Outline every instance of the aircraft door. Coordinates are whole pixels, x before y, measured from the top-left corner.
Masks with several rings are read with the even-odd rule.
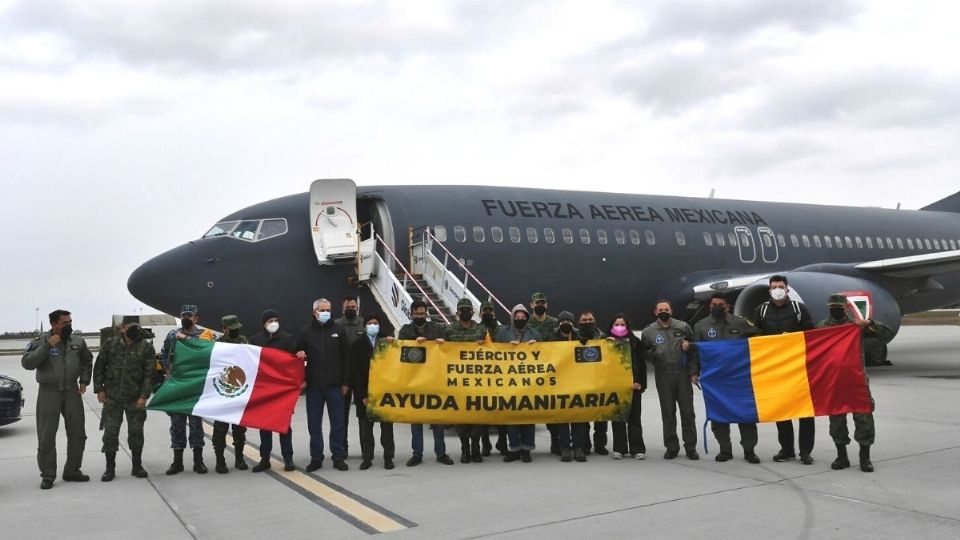
[[[773,263],[777,262],[779,254],[777,240],[775,235],[771,228],[765,226],[757,228],[762,259],[767,263]]]
[[[734,229],[737,240],[740,260],[744,263],[753,263],[756,259],[756,248],[753,235],[750,229],[744,226],[738,226]]]
[[[340,262],[352,262],[357,258],[358,249],[356,199],[356,186],[351,179],[320,179],[311,183],[309,216],[311,224],[311,234],[318,263],[322,265],[330,265]]]

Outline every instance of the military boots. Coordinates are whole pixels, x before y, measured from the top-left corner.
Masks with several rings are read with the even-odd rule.
[[[870,458],[870,446],[861,445],[859,454],[860,460],[860,467],[861,471],[866,472],[874,472],[874,468]]]
[[[219,474],[227,474],[229,470],[226,464],[224,453],[224,448],[215,448],[215,471]]]
[[[243,450],[245,445],[234,445],[235,453],[235,468],[239,470],[247,470],[248,466],[245,460]]]
[[[194,460],[193,471],[199,474],[205,474],[209,471],[203,461],[202,451],[203,451],[202,447],[200,448],[193,448]],[[182,462],[181,464],[181,471],[182,469]]]
[[[112,481],[115,477],[115,472],[116,452],[105,452],[106,464],[106,468],[101,478],[101,481],[106,482]]]
[[[131,473],[133,477],[140,478],[147,478],[148,474],[142,465],[141,455],[141,451],[134,451],[132,454],[132,468]]]
[[[832,462],[831,467],[834,470],[840,470],[845,469],[850,467],[850,462],[848,457],[846,445],[842,444],[836,444],[837,452],[837,458]]]
[[[167,470],[165,475],[174,475],[184,470],[183,461],[183,457],[184,449],[173,449],[174,457],[173,461]]]

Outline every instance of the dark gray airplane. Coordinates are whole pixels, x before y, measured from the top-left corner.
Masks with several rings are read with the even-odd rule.
[[[423,186],[355,187],[350,180],[317,180],[308,192],[259,203],[222,218],[203,236],[150,259],[131,274],[127,288],[139,300],[166,313],[177,314],[182,304],[198,304],[203,320],[210,323],[225,314],[238,314],[251,332],[259,330],[259,313],[266,308],[278,308],[289,331],[310,321],[313,301],[320,296],[333,300],[335,312],[343,296],[359,295],[363,312],[400,302],[397,290],[376,295],[364,273],[361,242],[377,234],[376,251],[394,271],[418,263],[410,244],[428,230],[436,239],[432,249],[445,248],[505,306],[528,302],[533,291],[548,294],[550,312],[594,310],[602,323],[621,310],[638,326],[652,320],[657,299],[670,299],[676,316],[690,320],[703,316],[709,295],[722,291],[732,300],[736,314],[752,317],[756,305],[768,299],[767,277],[776,273],[788,276],[792,299],[804,301],[818,319],[826,316],[826,299],[831,293],[846,292],[874,318],[898,330],[902,314],[960,303],[960,192],[918,211],[482,186]]]

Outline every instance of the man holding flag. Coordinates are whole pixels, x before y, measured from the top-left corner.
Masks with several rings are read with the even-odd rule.
[[[852,319],[847,312],[847,297],[841,294],[832,294],[827,303],[830,313],[828,318],[817,323],[817,327],[828,327],[853,323],[861,328],[861,339],[872,338],[884,344],[889,343],[894,337],[892,330],[881,323],[860,317]],[[855,427],[854,438],[859,444],[860,469],[864,472],[873,472],[874,468],[870,458],[870,448],[875,440],[875,426],[872,412],[862,413],[852,412]],[[850,443],[846,414],[830,415],[830,434],[837,448],[837,459],[830,465],[833,470],[840,470],[851,467],[847,452],[847,447]],[[870,401],[872,411],[874,402],[871,394]],[[861,364],[863,364],[863,354],[861,350]],[[864,370],[864,378],[868,380]]]

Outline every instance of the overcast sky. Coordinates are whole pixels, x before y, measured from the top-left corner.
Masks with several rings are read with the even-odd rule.
[[[126,277],[143,260],[200,235],[221,216],[259,201],[306,190],[315,177],[350,177],[360,184],[480,184],[705,196],[715,187],[718,197],[915,208],[960,190],[960,61],[959,6],[953,2],[812,0],[652,1],[317,1],[281,0],[0,1],[0,254],[0,331],[30,329],[54,307],[72,308],[79,329],[106,326],[110,315],[144,307],[126,292]]]

